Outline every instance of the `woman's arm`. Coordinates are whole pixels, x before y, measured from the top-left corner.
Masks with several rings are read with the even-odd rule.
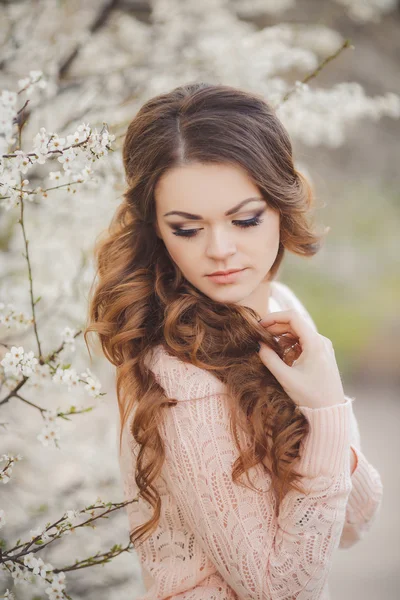
[[[361,450],[359,427],[352,409],[351,438],[351,473],[352,489],[347,505],[345,522],[339,546],[341,548],[349,548],[362,538],[370,528],[377,517],[382,503],[383,487],[379,473],[369,462]],[[289,308],[294,308],[302,314],[317,331],[317,328],[309,312],[290,288],[281,282],[276,282],[281,301]]]

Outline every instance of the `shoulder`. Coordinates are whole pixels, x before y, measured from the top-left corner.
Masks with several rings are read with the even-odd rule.
[[[316,331],[317,329],[316,325],[309,312],[306,308],[302,299],[299,295],[295,293],[293,289],[286,284],[280,281],[272,280],[272,293],[282,307],[282,310],[293,309],[298,310]]]
[[[163,345],[160,344],[152,348],[145,361],[147,366],[153,373],[158,383],[164,390],[168,398],[175,399],[181,401],[204,398],[216,394],[226,393],[226,386],[213,374],[190,363],[185,362],[169,354]]]
[[[278,301],[280,300],[283,305],[288,308],[292,308],[305,309],[305,308],[299,297],[296,294],[290,286],[282,282],[274,280],[271,283],[272,294],[276,297]]]

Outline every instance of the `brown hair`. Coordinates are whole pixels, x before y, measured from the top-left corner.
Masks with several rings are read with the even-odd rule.
[[[98,240],[95,247],[98,281],[91,291],[89,322],[84,334],[86,345],[88,331],[97,331],[105,357],[117,368],[117,393],[121,422],[121,434],[133,407],[135,411],[130,430],[140,448],[137,456],[135,478],[140,494],[155,509],[152,518],[130,533],[132,543],[155,531],[159,520],[161,499],[154,483],[161,470],[165,456],[163,442],[156,425],[164,409],[172,410],[177,401],[168,399],[145,362],[147,351],[161,343],[171,355],[214,373],[227,386],[232,418],[231,427],[239,453],[231,474],[234,482],[252,466],[262,461],[271,476],[272,488],[278,497],[277,510],[284,495],[292,488],[305,493],[298,483],[295,462],[300,452],[300,444],[309,431],[309,421],[254,352],[258,340],[268,344],[282,357],[282,348],[276,339],[257,323],[257,314],[252,308],[215,302],[190,284],[170,258],[163,242],[155,233],[156,214],[154,192],[157,181],[169,168],[194,162],[230,164],[243,167],[258,187],[263,198],[280,213],[280,243],[276,259],[268,275],[270,280],[275,277],[286,250],[305,256],[314,255],[321,247],[323,235],[313,231],[310,216],[313,199],[310,184],[294,167],[289,136],[273,109],[261,96],[228,86],[194,82],[149,99],[140,109],[129,125],[124,142],[123,155],[127,189],[104,238]],[[252,447],[241,449],[236,433],[238,425],[251,435]]]

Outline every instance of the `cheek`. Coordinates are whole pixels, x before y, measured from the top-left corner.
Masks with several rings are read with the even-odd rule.
[[[265,243],[268,248],[275,249],[278,244],[279,246],[280,236],[280,222],[279,213],[273,213],[270,217],[265,224],[266,226],[264,229],[263,234],[265,237]]]
[[[169,239],[167,244],[164,242],[170,256],[173,261],[185,275],[193,271],[194,273],[196,270],[196,265],[199,266],[198,259],[200,258],[198,255],[198,249],[195,248],[196,244],[194,240],[189,240],[181,239],[176,236],[172,236],[177,238],[175,239]]]
[[[275,215],[269,215],[261,225],[254,228],[250,236],[246,238],[246,243],[250,244],[253,254],[259,255],[261,260],[264,253],[270,251],[274,251],[279,244],[280,238],[279,218]],[[261,249],[264,252],[260,252]]]

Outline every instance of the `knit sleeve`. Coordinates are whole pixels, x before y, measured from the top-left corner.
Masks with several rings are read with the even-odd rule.
[[[349,548],[364,537],[367,532],[371,529],[372,525],[376,520],[381,510],[383,494],[383,486],[380,475],[376,468],[368,461],[361,449],[360,435],[357,421],[353,409],[351,420],[351,447],[356,457],[356,466],[351,476],[352,484],[352,489],[346,509],[346,515],[345,522],[339,545],[340,548]]]
[[[361,449],[360,431],[356,417],[352,408],[351,420],[350,439],[351,448],[357,459],[356,466],[351,476],[352,490],[348,501],[344,526],[339,545],[340,548],[348,548],[352,546],[358,541],[363,538],[377,518],[381,509],[383,494],[383,486],[380,475],[376,469],[367,459]],[[286,284],[278,282],[279,289],[284,298],[286,305],[296,309],[302,314],[317,332],[317,328],[314,321],[302,302]],[[353,402],[355,398],[349,398]]]
[[[185,525],[193,533],[204,552],[227,583],[242,600],[277,600],[297,598],[312,600],[319,598],[330,572],[333,553],[338,546],[344,523],[346,506],[351,489],[349,448],[351,415],[351,402],[315,409],[301,407],[306,413],[310,423],[310,430],[295,468],[305,477],[300,481],[305,488],[306,495],[291,489],[284,498],[277,518],[274,511],[275,499],[271,489],[271,478],[260,462],[249,470],[250,480],[255,489],[242,477],[243,484],[232,482],[232,468],[238,453],[230,428],[229,406],[226,393],[213,393],[204,397],[201,389],[209,389],[213,382],[207,373],[195,367],[186,367],[185,371],[191,371],[187,379],[176,369],[174,377],[168,377],[167,396],[175,398],[173,380],[178,376],[180,391],[187,381],[196,384],[198,398],[184,399],[164,411],[160,432],[165,448],[165,461],[163,467],[163,477]]]

